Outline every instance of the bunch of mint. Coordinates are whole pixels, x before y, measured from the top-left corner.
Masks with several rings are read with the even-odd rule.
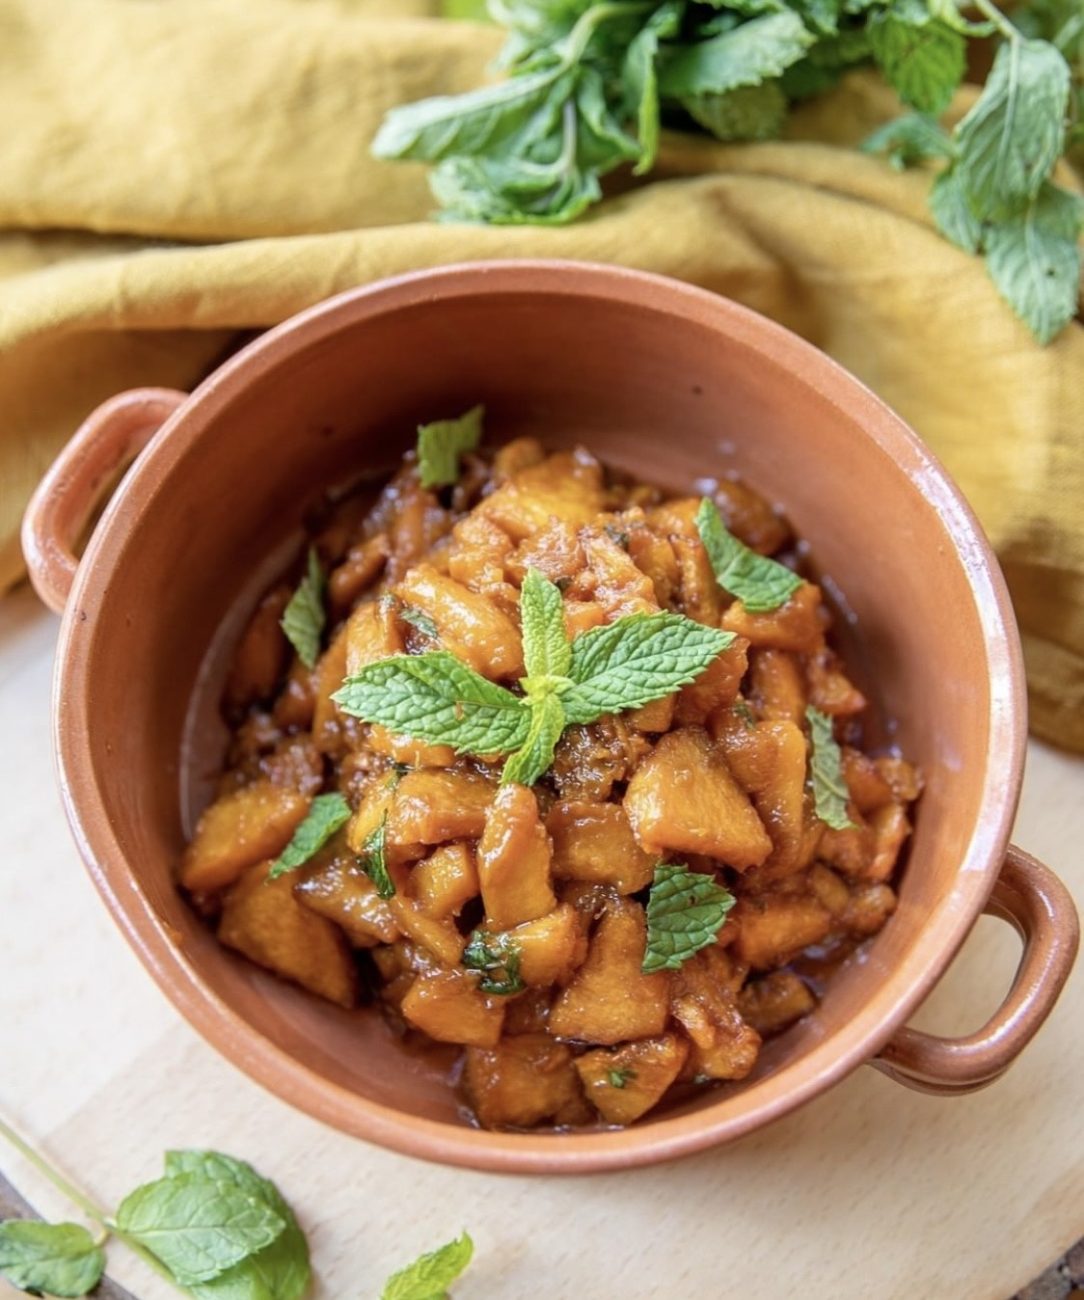
[[[601,197],[600,177],[624,164],[643,175],[655,164],[661,120],[705,129],[723,141],[763,140],[779,135],[791,105],[829,89],[850,68],[873,62],[913,113],[879,132],[868,147],[887,150],[897,166],[937,160],[945,166],[930,195],[933,214],[941,233],[969,251],[981,254],[999,291],[1042,343],[1051,340],[1076,311],[1080,273],[1081,200],[1051,180],[1057,159],[1083,139],[1084,13],[1079,0],[1034,0],[1013,10],[1011,22],[990,0],[974,0],[982,21],[965,19],[956,0],[614,0],[489,0],[488,13],[510,33],[500,60],[507,80],[457,97],[438,97],[391,110],[372,146],[378,157],[433,161],[432,186],[446,219],[503,224],[557,224],[572,221]],[[936,122],[964,77],[968,37],[995,37],[1000,43],[992,72],[977,103],[951,134]],[[481,6],[476,2],[454,7],[464,17]]]

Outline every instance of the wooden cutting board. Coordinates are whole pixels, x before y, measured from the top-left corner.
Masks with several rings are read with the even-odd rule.
[[[503,1178],[428,1166],[346,1138],[289,1109],[217,1057],[166,1002],[106,915],[72,847],[56,793],[51,757],[49,689],[56,622],[24,590],[0,603],[0,843],[0,1109],[110,1209],[135,1184],[157,1176],[164,1148],[207,1145],[244,1157],[280,1184],[308,1232],[319,1277],[317,1300],[359,1300],[377,1295],[388,1272],[468,1227],[476,1241],[476,1260],[456,1292],[466,1300],[633,1300],[725,1297],[740,1300],[1004,1300],[1063,1252],[1084,1230],[1084,980],[1078,968],[1050,1022],[1008,1076],[982,1093],[950,1100],[912,1093],[866,1067],[799,1113],[735,1145],[662,1168],[581,1179]],[[1015,839],[1043,859],[1084,898],[1084,763],[1033,743]],[[981,1024],[1009,986],[1020,949],[1008,926],[982,919],[958,959],[915,1023],[938,1032],[965,1032]],[[72,1214],[25,1163],[0,1149],[0,1167],[43,1214]],[[173,1300],[173,1290],[116,1247],[109,1273],[142,1300]]]

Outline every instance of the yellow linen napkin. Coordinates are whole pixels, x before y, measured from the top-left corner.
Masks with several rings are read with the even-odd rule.
[[[962,485],[995,543],[1013,591],[1027,652],[1034,731],[1084,750],[1084,326],[1076,321],[1048,349],[1039,348],[997,295],[979,262],[944,242],[931,227],[922,173],[900,175],[847,147],[896,110],[892,96],[871,76],[854,74],[832,97],[797,114],[787,142],[731,147],[674,135],[666,140],[657,174],[567,229],[483,228],[432,224],[424,167],[373,161],[367,147],[387,107],[432,93],[456,93],[481,81],[502,37],[495,29],[425,19],[427,0],[0,0],[0,552],[0,590],[20,577],[17,522],[32,486],[83,416],[100,400],[132,384],[194,385],[239,330],[267,326],[331,293],[408,269],[489,257],[550,256],[614,262],[673,275],[742,301],[802,333],[866,381],[923,435]]]

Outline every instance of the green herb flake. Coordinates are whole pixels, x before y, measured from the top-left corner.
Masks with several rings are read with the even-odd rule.
[[[480,992],[496,995],[511,995],[522,991],[525,986],[520,974],[521,952],[517,943],[506,933],[492,934],[480,929],[474,931],[463,954],[462,963],[467,970],[482,972],[478,987]]]
[[[741,600],[746,610],[751,613],[771,612],[784,604],[803,583],[801,577],[777,561],[754,552],[726,529],[718,510],[707,497],[700,502],[696,520],[698,531],[719,585],[730,594]]]
[[[286,873],[297,869],[309,861],[351,817],[351,806],[339,792],[317,796],[313,801],[303,821],[299,824],[286,848],[272,866],[266,879],[273,880]]]
[[[473,1241],[465,1230],[459,1237],[434,1251],[423,1255],[387,1280],[380,1300],[445,1300],[447,1289],[463,1272],[470,1262],[473,1254]]]
[[[678,968],[702,949],[714,943],[728,913],[735,903],[735,898],[709,875],[691,871],[684,865],[661,864],[656,867],[646,906],[647,940],[641,969],[646,973]]]
[[[812,745],[810,760],[810,779],[813,789],[816,816],[833,829],[842,830],[854,827],[847,814],[849,793],[842,774],[840,749],[834,738],[832,719],[810,705],[805,712],[809,723]]]
[[[388,871],[386,861],[386,838],[387,816],[386,812],[378,825],[365,840],[362,853],[357,860],[359,865],[375,886],[379,897],[387,900],[396,894],[395,884]]]
[[[82,1297],[98,1285],[105,1268],[105,1255],[85,1227],[70,1223],[49,1224],[36,1221],[11,1219],[0,1224],[0,1274],[20,1290],[60,1297]]]
[[[422,488],[429,489],[454,484],[459,477],[461,456],[467,452],[475,450],[481,441],[484,406],[478,405],[459,418],[439,421],[419,426],[417,438],[417,457]]]
[[[439,640],[439,630],[434,620],[423,611],[412,606],[403,604],[398,610],[398,617],[421,632],[432,640]]]
[[[624,1089],[629,1082],[635,1080],[636,1076],[636,1072],[629,1068],[617,1068],[609,1071],[607,1076],[610,1086],[620,1090]]]
[[[310,669],[314,668],[319,656],[321,639],[326,621],[326,613],[324,605],[325,578],[315,546],[310,548],[308,553],[307,572],[288,602],[281,620],[281,627],[304,665]]]
[[[732,710],[743,722],[747,730],[751,730],[755,729],[757,722],[756,717],[745,698],[738,697],[734,702],[732,706]]]

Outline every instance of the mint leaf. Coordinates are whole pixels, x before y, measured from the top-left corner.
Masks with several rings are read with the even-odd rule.
[[[715,942],[718,933],[736,899],[709,875],[691,871],[684,865],[661,864],[656,867],[646,906],[647,940],[641,968],[645,973],[678,968],[703,948]]]
[[[990,226],[985,240],[987,268],[998,290],[1042,345],[1052,340],[1076,314],[1082,261],[1078,241],[1084,204],[1078,196],[1047,182],[1024,211]]]
[[[386,860],[386,838],[387,814],[365,840],[362,855],[358,858],[358,862],[364,872],[372,881],[380,898],[388,899],[394,896],[396,892],[395,885],[387,869]]]
[[[516,783],[531,787],[552,764],[556,747],[566,725],[566,715],[560,696],[551,688],[534,695],[528,695],[530,714],[530,725],[524,745],[506,761],[501,778],[501,784]]]
[[[816,816],[833,829],[844,830],[854,826],[847,815],[848,790],[842,774],[840,749],[834,738],[832,719],[810,705],[805,712],[809,723],[812,745],[810,760],[810,778],[813,788]]]
[[[748,548],[725,528],[718,510],[708,498],[703,498],[696,519],[697,527],[719,585],[730,594],[741,600],[750,613],[768,612],[784,604],[802,584],[802,579],[785,566]]]
[[[889,82],[905,102],[923,112],[937,114],[946,109],[963,77],[965,66],[966,40],[958,31],[931,16],[922,0],[898,0],[876,17],[869,23],[869,38],[874,57]]]
[[[484,972],[478,986],[480,992],[497,995],[510,995],[522,991],[525,986],[520,974],[521,952],[519,945],[505,933],[492,935],[480,929],[474,931],[462,956],[462,964],[468,970]]]
[[[611,1086],[620,1090],[624,1089],[627,1083],[635,1079],[636,1075],[635,1071],[629,1068],[620,1068],[608,1071],[608,1081]]]
[[[168,1151],[165,1158],[166,1177],[187,1173],[200,1174],[218,1182],[231,1184],[261,1199],[284,1220],[285,1228],[271,1244],[209,1282],[189,1286],[197,1300],[301,1300],[310,1283],[311,1275],[307,1242],[291,1209],[272,1182],[262,1177],[246,1163],[218,1152],[201,1150]]]
[[[359,674],[348,678],[332,698],[348,714],[432,744],[449,744],[458,751],[482,755],[506,753],[519,748],[526,739],[530,720],[524,700],[485,679],[444,650],[416,656],[398,655],[366,665]]]
[[[520,607],[524,660],[528,678],[567,676],[571,657],[571,646],[565,630],[562,595],[558,587],[537,570],[528,568],[523,580],[520,596]]]
[[[461,455],[476,448],[481,440],[484,406],[478,405],[459,418],[434,422],[419,426],[417,436],[417,454],[421,486],[426,489],[454,484],[459,475],[459,463]]]
[[[930,192],[930,207],[937,227],[946,238],[966,251],[973,254],[979,251],[983,235],[982,225],[971,209],[956,169],[952,167],[936,178]]]
[[[633,709],[670,694],[694,680],[733,642],[733,634],[700,624],[674,612],[628,615],[611,624],[589,630],[573,640],[569,676],[574,684],[561,692],[560,698],[569,723],[590,723],[602,715]]]
[[[764,140],[777,137],[782,129],[788,105],[786,97],[777,81],[768,81],[758,85],[741,87],[719,94],[706,94],[686,97],[681,101],[683,106],[697,122],[722,141]]]
[[[550,163],[539,164],[523,158],[505,159],[454,157],[441,162],[431,177],[431,190],[445,211],[443,217],[448,220],[481,221],[496,225],[558,225],[572,220],[602,196],[596,172],[579,166],[571,146]],[[574,110],[570,110],[570,123],[575,132]]]
[[[449,19],[485,22],[489,20],[487,0],[442,0],[441,9],[441,16]]]
[[[274,879],[305,864],[323,847],[351,816],[351,808],[346,799],[338,792],[318,796],[314,799],[304,820],[299,824],[286,848],[272,866],[267,877],[268,881]]]
[[[876,130],[860,144],[861,151],[868,153],[885,153],[892,168],[900,170],[931,160],[953,158],[954,147],[951,137],[931,117],[918,113],[899,117]]]
[[[434,1251],[423,1255],[412,1263],[389,1278],[383,1290],[381,1300],[444,1300],[448,1286],[459,1277],[469,1264],[473,1254],[473,1241],[464,1231],[458,1238]]]
[[[59,1297],[82,1297],[99,1285],[105,1266],[104,1253],[95,1243],[90,1233],[84,1227],[71,1223],[49,1224],[36,1221],[14,1219],[0,1223],[0,1273],[14,1286],[25,1291],[42,1292]]]
[[[439,631],[433,619],[423,611],[408,605],[402,605],[398,610],[398,617],[414,627],[425,635],[434,640],[439,640]]]
[[[658,79],[656,65],[660,40],[669,39],[679,32],[683,6],[677,3],[665,3],[657,9],[628,47],[622,70],[626,110],[636,121],[641,154],[639,161],[634,168],[634,174],[645,174],[653,166],[657,156],[660,116]]]
[[[115,1215],[118,1230],[140,1242],[156,1256],[182,1286],[208,1282],[272,1243],[286,1227],[284,1218],[251,1191],[195,1173],[181,1173],[141,1186],[124,1199]]]
[[[1071,75],[1063,56],[1048,42],[1015,38],[1005,42],[999,48],[983,92],[956,129],[959,181],[977,218],[999,220],[1012,215],[1034,198],[1062,152]]]
[[[325,580],[316,549],[310,546],[306,574],[288,602],[281,620],[281,627],[303,663],[311,669],[315,666],[320,650],[321,637],[326,621],[326,614],[323,603]]]
[[[797,13],[788,10],[757,17],[715,37],[692,44],[667,46],[660,54],[659,88],[662,95],[683,100],[691,96],[728,91],[743,86],[755,85],[777,76],[798,60],[815,41]]]

